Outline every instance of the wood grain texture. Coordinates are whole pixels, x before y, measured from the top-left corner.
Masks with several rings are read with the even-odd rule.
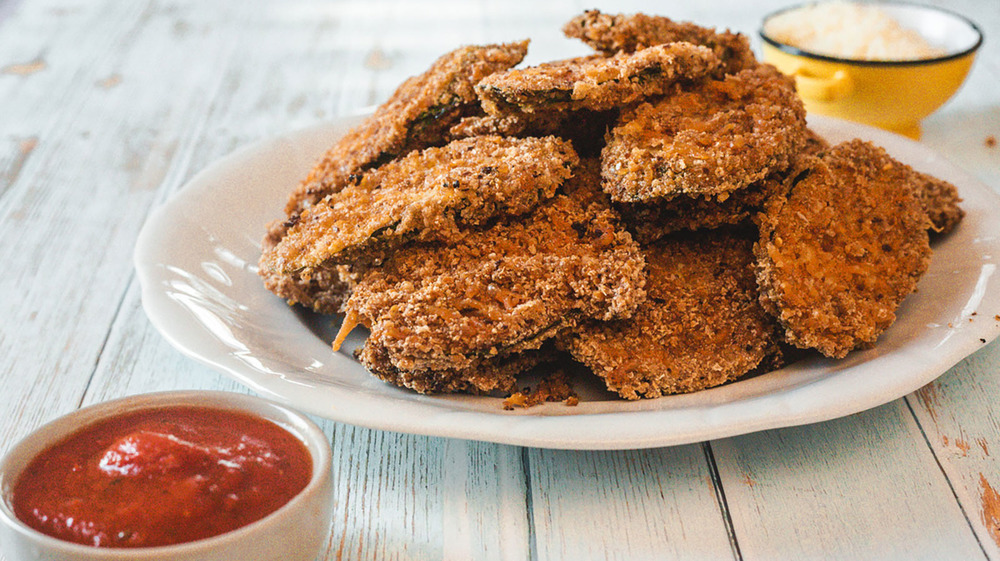
[[[334,559],[527,559],[528,529],[520,453],[515,447],[389,433],[336,424],[333,434],[335,478],[338,499],[335,508],[330,554]]]
[[[904,404],[898,401],[869,411],[825,423],[770,431],[723,440],[712,443],[743,559],[851,559],[858,560],[911,559],[967,560],[986,558],[943,475],[920,436],[920,432]]]
[[[696,445],[621,452],[591,452],[530,449],[526,451],[531,497],[535,558],[542,560],[573,559],[727,559],[733,556],[722,513],[702,448]]]
[[[588,49],[561,36],[560,25],[585,8],[630,12],[645,11],[738,30],[754,37],[761,15],[784,5],[784,1],[644,2],[411,1],[329,2],[320,0],[160,1],[9,0],[0,4],[0,259],[0,453],[44,421],[87,404],[137,393],[178,389],[250,390],[175,351],[146,320],[132,268],[131,251],[145,217],[200,170],[240,146],[380,103],[406,77],[423,70],[439,55],[462,44],[532,38],[528,63],[583,54]],[[875,410],[827,423],[777,430],[694,446],[627,452],[573,452],[541,450],[389,433],[320,420],[333,445],[337,502],[327,559],[1000,559],[1000,403],[1000,345],[990,344],[918,393]],[[1000,191],[1000,148],[985,145],[987,135],[1000,136],[1000,44],[988,40],[963,90],[925,124],[925,143]],[[976,19],[991,38],[1000,35],[1000,15],[994,0],[934,1]]]
[[[137,123],[108,103],[109,92],[95,87],[81,66],[76,41],[92,41],[96,64],[109,57],[143,19],[142,13],[131,4],[119,10],[108,9],[106,19],[94,14],[49,15],[49,19],[70,18],[75,20],[63,34],[57,33],[62,22],[41,23],[48,11],[44,6],[24,5],[7,20],[0,38],[0,52],[15,56],[32,42],[37,52],[45,51],[46,69],[27,75],[5,75],[0,80],[4,96],[4,130],[14,140],[37,139],[29,157],[22,160],[0,200],[0,218],[6,233],[18,232],[17,239],[0,246],[0,256],[5,268],[0,313],[5,326],[0,343],[0,355],[6,357],[0,369],[0,385],[19,388],[0,404],[0,415],[21,421],[3,426],[0,439],[4,444],[45,419],[78,407],[132,271],[130,260],[133,241],[144,220],[158,182],[147,183],[144,189],[131,189],[142,171],[122,139],[132,138],[142,143],[147,122]],[[20,16],[29,20],[25,28],[14,25]],[[150,118],[135,114],[138,121]]]
[[[995,497],[1000,485],[1000,465],[996,458],[1000,448],[1000,415],[996,410],[996,397],[1000,392],[1000,379],[997,375],[997,356],[1000,349],[996,344],[992,344],[962,362],[945,375],[905,399],[913,411],[942,470],[949,480],[977,537],[991,559],[1000,559],[1000,505]]]

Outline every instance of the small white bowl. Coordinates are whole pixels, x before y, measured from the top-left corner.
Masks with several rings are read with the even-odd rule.
[[[139,395],[102,403],[76,411],[44,425],[15,445],[0,463],[0,545],[8,561],[48,560],[57,561],[313,561],[324,547],[330,530],[333,501],[330,445],[324,433],[307,417],[279,404],[259,398],[230,392],[182,391]],[[301,440],[311,455],[313,467],[312,477],[304,489],[278,510],[255,522],[218,536],[175,545],[140,548],[112,548],[94,547],[65,541],[40,533],[17,519],[12,508],[12,491],[22,471],[33,458],[55,443],[86,426],[109,417],[139,410],[173,406],[198,406],[249,413],[274,422]]]

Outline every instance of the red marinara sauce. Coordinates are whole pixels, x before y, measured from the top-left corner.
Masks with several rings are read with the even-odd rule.
[[[96,546],[119,548],[159,546],[188,542],[222,534],[260,519],[284,505],[307,485],[312,475],[312,459],[303,442],[273,422],[241,412],[193,406],[177,406],[131,412],[86,427],[36,456],[22,473],[11,496],[16,517],[38,531],[63,540]]]

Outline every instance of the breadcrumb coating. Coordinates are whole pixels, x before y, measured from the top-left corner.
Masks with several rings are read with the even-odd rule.
[[[489,135],[512,136],[548,136],[559,132],[565,123],[568,112],[553,111],[534,114],[518,113],[512,113],[501,115],[482,115],[465,117],[449,129],[449,137],[455,139]]]
[[[377,260],[387,251],[407,240],[444,240],[457,236],[459,228],[481,226],[502,215],[518,215],[529,211],[542,200],[552,197],[558,187],[570,174],[578,159],[569,143],[555,137],[518,139],[495,136],[483,136],[455,141],[441,148],[429,148],[388,163],[364,175],[359,182],[331,195],[302,213],[275,247],[261,256],[260,271],[265,275],[297,273],[311,268],[356,262],[360,259]]]
[[[809,165],[811,152],[817,151],[822,147],[830,147],[823,139],[811,131],[807,131],[812,137],[802,151],[791,158],[792,164],[785,170],[771,174],[763,180],[742,189],[716,196],[695,196],[681,195],[671,199],[660,198],[646,203],[620,203],[616,205],[628,229],[639,243],[648,244],[675,232],[686,230],[693,231],[739,225],[748,222],[762,210],[769,199],[787,192],[789,183]]]
[[[565,110],[588,109],[596,111],[607,110],[665,93],[675,83],[702,79],[721,64],[710,49],[686,43],[672,43],[648,48],[631,53],[619,53],[609,57],[598,55],[545,63],[537,66],[496,73],[483,79],[475,88],[487,113],[491,115],[501,115],[512,112],[533,112],[541,110]]]
[[[503,407],[529,406],[545,397],[578,400],[559,372],[535,392],[516,393],[518,376],[532,370],[550,374],[569,351],[582,375],[587,368],[624,399],[649,398],[710,388],[818,352],[833,358],[872,344],[893,321],[899,304],[915,288],[930,259],[929,235],[953,230],[964,216],[956,186],[903,165],[872,144],[857,140],[834,146],[806,126],[805,111],[790,78],[755,59],[746,36],[655,16],[611,14],[590,10],[566,23],[564,33],[593,47],[599,54],[513,70],[526,54],[527,41],[459,48],[439,58],[425,73],[406,80],[386,103],[332,147],[289,197],[285,219],[267,224],[259,270],[265,286],[280,297],[322,313],[345,313],[332,347],[337,350],[354,327],[364,324],[371,334],[355,356],[376,378],[422,393],[510,394]]]
[[[259,268],[259,273],[264,280],[265,288],[292,304],[301,304],[319,313],[332,314],[339,313],[356,280],[356,274],[352,272],[350,265],[334,265],[327,267],[320,265],[305,273],[290,273],[269,272]],[[268,225],[268,231],[262,246],[262,254],[271,253],[287,232],[288,223],[284,221],[275,221]]]
[[[927,174],[914,171],[912,178],[913,185],[920,197],[929,218],[932,232],[938,234],[946,234],[952,231],[965,216],[965,211],[958,205],[962,200],[955,185]]]
[[[707,81],[695,88],[680,90],[656,103],[645,103],[630,111],[625,111],[602,153],[604,187],[616,202],[634,202],[682,195],[718,195],[744,188],[788,167],[793,156],[803,148],[806,142],[805,110],[795,91],[794,82],[771,66],[761,65],[718,81]]]
[[[916,289],[917,282],[928,266],[931,253],[927,235],[928,218],[911,182],[912,169],[891,158],[884,150],[865,141],[855,140],[835,146],[821,156],[793,183],[787,195],[773,198],[759,217],[760,240],[755,247],[762,304],[780,321],[788,342],[802,348],[815,348],[828,357],[841,358],[853,349],[871,344],[895,319],[895,311],[904,298]]]
[[[505,356],[483,357],[465,368],[426,369],[399,369],[392,361],[382,333],[374,333],[368,337],[364,346],[358,353],[357,358],[373,375],[390,384],[411,389],[420,393],[457,393],[486,394],[494,392],[512,392],[516,387],[517,376],[538,366],[553,361],[557,355],[551,348],[545,347],[517,352]]]
[[[588,10],[564,24],[563,31],[567,37],[579,39],[593,48],[608,55],[623,52],[633,52],[644,48],[668,43],[685,42],[710,48],[722,63],[721,70],[728,75],[756,65],[756,61],[748,40],[744,35],[727,31],[720,32],[688,22],[677,22],[663,16],[652,16],[640,13],[628,15],[622,14],[604,14],[597,10]]]
[[[490,361],[535,349],[558,332],[586,318],[610,319],[629,316],[645,295],[642,288],[645,278],[643,259],[628,233],[621,229],[611,208],[596,212],[597,198],[577,193],[571,196],[558,195],[524,218],[502,222],[484,231],[468,231],[464,238],[449,244],[415,244],[400,249],[380,266],[367,272],[359,281],[345,307],[370,328],[395,370],[411,372],[436,371],[449,378]],[[455,384],[426,384],[420,391]],[[372,352],[365,351],[361,354],[363,363]]]
[[[571,384],[565,370],[558,368],[555,372],[541,380],[534,391],[527,387],[513,393],[503,400],[503,409],[510,410],[517,408],[529,408],[547,402],[562,402],[568,406],[575,406],[579,404],[579,399]]]
[[[617,109],[606,111],[576,110],[572,111],[556,110],[536,111],[532,113],[514,112],[498,115],[467,116],[449,130],[449,137],[454,139],[486,135],[517,136],[517,137],[554,135],[570,141],[580,157],[599,155],[605,144],[605,135],[612,125],[617,121],[619,113]]]
[[[510,68],[521,62],[526,54],[528,41],[461,47],[438,58],[426,72],[406,80],[374,114],[344,136],[328,151],[291,195],[285,210],[287,215],[294,216],[331,193],[339,191],[352,182],[352,177],[367,169],[414,150],[442,144],[444,133],[462,117],[478,112],[478,102],[474,89],[475,84],[490,74]]]
[[[759,303],[753,268],[752,239],[733,232],[717,230],[690,235],[668,237],[655,244],[642,246],[647,264],[647,298],[630,319],[607,322],[591,322],[563,333],[558,340],[561,346],[605,381],[608,389],[627,399],[651,398],[663,395],[695,391],[719,385],[747,374],[777,352],[776,324]]]
[[[571,198],[583,207],[584,211],[588,213],[601,213],[611,211],[612,205],[610,197],[601,190],[600,157],[583,157],[580,161],[571,178],[564,182],[560,189],[561,192]],[[615,221],[620,223],[620,216],[616,213],[612,213]]]
[[[766,201],[780,191],[786,178],[784,174],[772,174],[763,180],[742,189],[720,196],[691,196],[683,195],[670,199],[657,199],[648,203],[621,203],[617,206],[627,227],[639,243],[648,244],[676,231],[709,229],[739,224],[748,220],[763,208]]]

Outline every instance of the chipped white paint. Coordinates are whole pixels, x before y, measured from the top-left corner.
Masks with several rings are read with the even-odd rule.
[[[533,38],[528,62],[579,55],[587,49],[560,36],[561,23],[584,8],[655,12],[754,34],[761,15],[787,4],[783,1],[643,2],[412,1],[330,2],[319,0],[97,0],[17,0],[0,3],[0,343],[0,451],[46,420],[90,403],[141,392],[188,388],[248,390],[175,352],[146,321],[132,274],[131,249],[146,215],[202,168],[241,145],[380,102],[403,80],[458,44]],[[1000,559],[997,495],[1000,484],[1000,344],[986,346],[922,392],[877,410],[830,423],[729,439],[708,445],[630,452],[560,452],[418,437],[322,422],[335,447],[336,515],[326,559],[733,559]],[[985,145],[987,135],[999,136],[1000,42],[988,40],[963,91],[925,124],[925,143],[1000,190],[1000,149]],[[1000,14],[993,0],[970,0],[946,5],[976,19],[990,39],[1000,36]]]
[[[804,560],[837,559],[913,559],[968,560],[984,558],[979,543],[903,400],[862,413],[822,424],[741,436],[712,443],[743,559],[794,558]]]
[[[1000,416],[997,411],[997,397],[1000,393],[1000,378],[998,374],[996,345],[992,344],[963,361],[936,381],[905,399],[925,433],[930,447],[950,482],[966,516],[991,559],[1000,559],[1000,502],[993,498],[1000,485]],[[999,321],[994,318],[982,318],[982,321]]]

